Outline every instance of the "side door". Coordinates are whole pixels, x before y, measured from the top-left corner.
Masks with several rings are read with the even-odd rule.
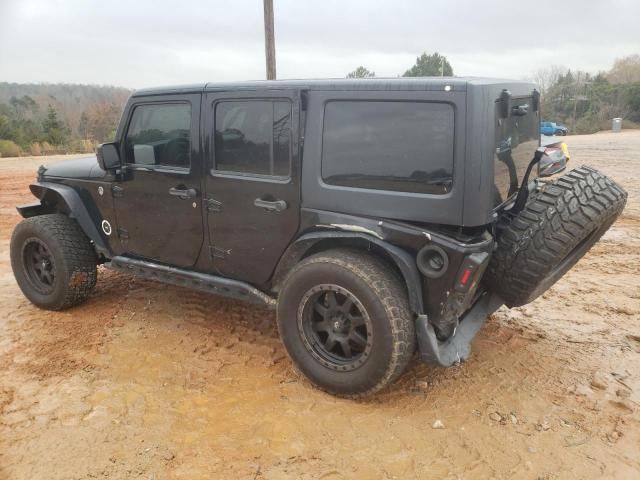
[[[201,177],[201,161],[199,136],[200,94],[189,94],[135,99],[127,119],[120,143],[120,150],[123,166],[121,179],[112,187],[118,227],[117,232],[121,242],[121,249],[126,254],[180,267],[189,267],[195,264],[202,246],[204,235],[202,212]]]
[[[299,95],[292,91],[272,91],[267,93],[230,94],[226,93],[208,93],[205,98],[206,112],[205,116],[209,170],[206,180],[206,197],[210,255],[217,271],[222,275],[260,285],[268,281],[279,259],[298,229],[299,221],[300,189],[299,138],[300,108]]]

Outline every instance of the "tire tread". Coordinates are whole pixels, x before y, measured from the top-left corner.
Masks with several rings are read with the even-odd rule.
[[[347,398],[361,398],[373,395],[394,381],[403,373],[412,357],[415,350],[415,328],[413,318],[410,311],[407,293],[401,280],[394,270],[382,260],[378,258],[355,249],[341,248],[315,254],[303,260],[292,269],[286,279],[290,278],[297,272],[314,264],[324,264],[329,263],[348,270],[363,280],[373,291],[383,304],[391,328],[392,340],[392,354],[391,359],[384,373],[374,386],[364,391],[348,394],[333,391],[329,388],[319,385],[320,388],[332,394]]]
[[[45,308],[53,310],[61,310],[69,308],[85,301],[95,286],[97,279],[97,255],[89,240],[76,221],[63,214],[50,214],[25,219],[15,228],[12,239],[12,251],[11,260],[15,272],[17,268],[21,268],[20,247],[13,245],[13,240],[26,228],[36,236],[41,235],[45,241],[49,238],[53,239],[60,247],[66,273],[66,284],[61,295]]]
[[[553,182],[545,184],[539,191],[532,193],[524,209],[516,215],[505,214],[498,225],[498,247],[492,257],[484,279],[489,288],[499,294],[510,307],[523,305],[538,297],[538,286],[567,255],[589,234],[599,229],[590,246],[598,240],[621,213],[626,203],[627,193],[616,183],[596,170],[586,166],[582,166],[567,173]]]

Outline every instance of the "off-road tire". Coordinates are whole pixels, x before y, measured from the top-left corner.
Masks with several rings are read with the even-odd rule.
[[[556,282],[594,245],[613,223],[622,211],[626,202],[627,194],[620,186],[606,176],[587,166],[582,166],[541,187],[538,191],[532,193],[523,210],[515,215],[505,214],[498,225],[497,232],[498,246],[493,255],[484,278],[486,286],[500,295],[509,307],[521,306],[534,300]]]
[[[34,305],[47,310],[62,310],[85,301],[96,284],[98,259],[94,248],[75,220],[61,214],[52,214],[28,218],[19,223],[13,233],[10,247],[11,265],[18,284],[23,293]],[[50,254],[55,273],[50,290],[44,293],[33,279],[25,263],[25,248],[34,241],[44,245]]]
[[[381,259],[354,249],[335,249],[310,256],[295,266],[285,279],[278,298],[277,321],[281,338],[293,362],[310,381],[323,390],[335,395],[353,398],[364,397],[375,393],[398,378],[404,371],[415,350],[415,328],[404,285],[394,270]],[[334,284],[351,292],[364,307],[372,323],[372,337],[370,354],[361,366],[349,371],[337,371],[324,365],[312,355],[298,327],[299,316],[306,293],[323,284]]]

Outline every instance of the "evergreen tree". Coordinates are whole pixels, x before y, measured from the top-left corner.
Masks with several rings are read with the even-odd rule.
[[[346,78],[370,78],[375,77],[375,72],[369,71],[366,67],[362,66],[358,66],[353,72],[348,73]]]
[[[429,55],[425,52],[419,57],[417,57],[415,65],[413,66],[402,75],[405,77],[442,76],[453,76],[453,69],[446,57],[436,52]]]
[[[58,119],[57,112],[53,106],[49,103],[48,108],[47,115],[42,125],[44,134],[43,140],[53,145],[61,145],[67,142],[69,133],[67,128],[63,122]]]

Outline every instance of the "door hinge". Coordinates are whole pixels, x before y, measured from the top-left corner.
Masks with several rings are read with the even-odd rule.
[[[206,200],[207,207],[207,211],[212,212],[218,212],[222,211],[222,203],[219,201],[209,197]]]
[[[129,239],[129,231],[123,228],[119,228],[118,227],[117,232],[119,238],[124,240]]]
[[[231,249],[225,249],[211,245],[212,246],[209,246],[210,255],[211,259],[219,258],[222,259],[231,254]]]
[[[114,197],[122,197],[124,194],[124,188],[118,185],[112,185],[111,189],[113,198]]]

